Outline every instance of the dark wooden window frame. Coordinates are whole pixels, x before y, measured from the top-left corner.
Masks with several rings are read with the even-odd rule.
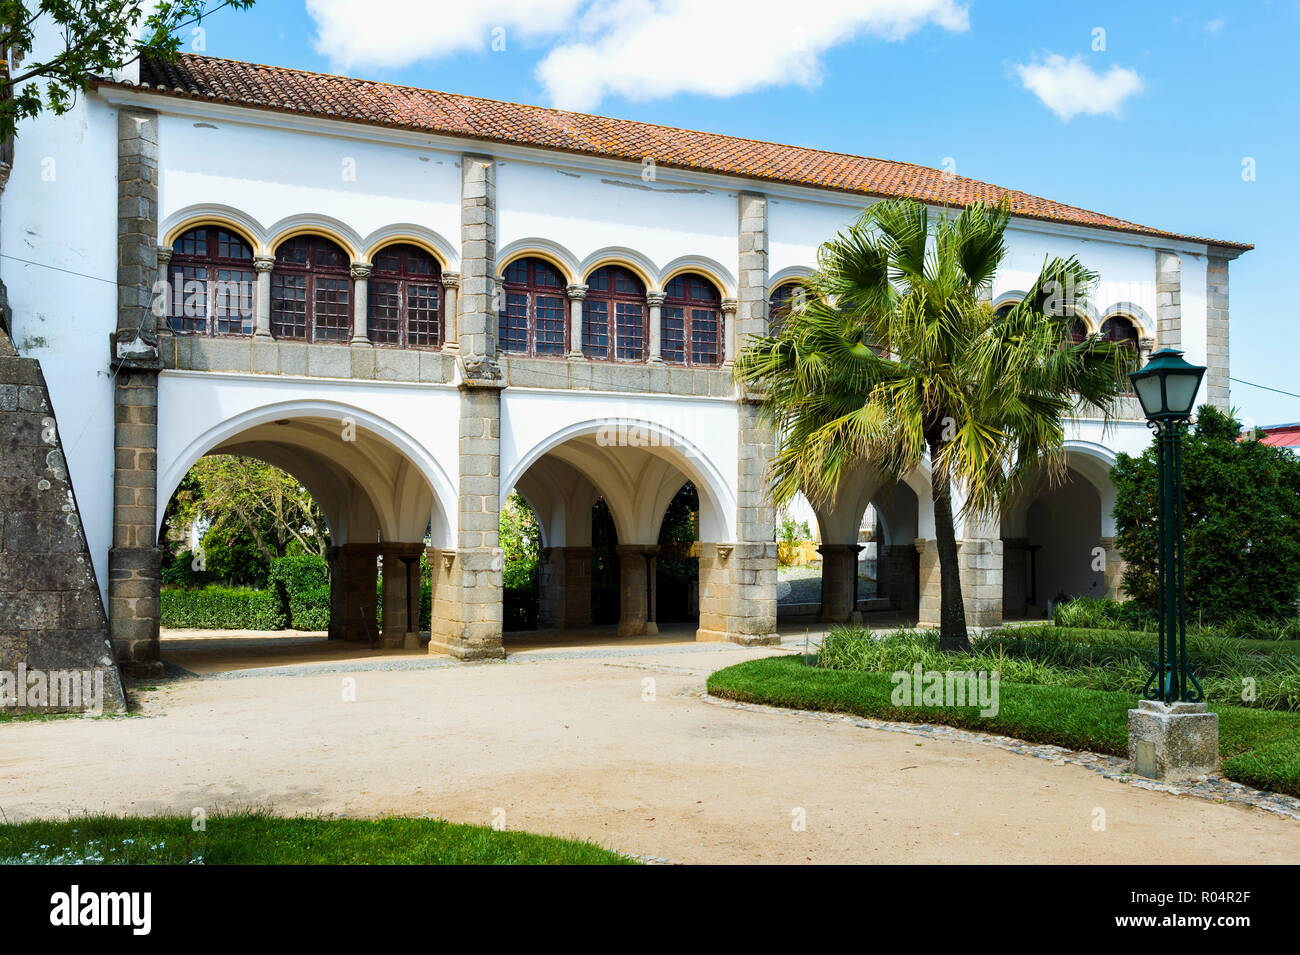
[[[254,256],[253,245],[239,232],[220,224],[204,224],[188,229],[173,241],[171,259],[167,268],[167,277],[171,284],[167,324],[172,331],[183,334],[241,337],[251,335],[255,327],[257,277],[253,266]],[[183,314],[187,299],[186,282],[201,281],[195,276],[186,277],[187,270],[204,269],[203,314],[201,319]],[[229,286],[218,289],[217,283],[242,282],[235,299],[240,324],[239,330],[219,329],[220,324],[228,322],[231,299]],[[223,238],[228,251],[235,242],[247,255],[220,255]],[[198,241],[200,233],[205,252],[184,252],[186,243]],[[228,312],[225,316],[219,314],[219,309]]]
[[[524,358],[566,358],[570,345],[570,304],[564,274],[559,268],[547,260],[536,257],[527,257],[513,260],[506,268],[503,282],[499,314],[498,345],[506,355]],[[541,298],[559,298],[561,336],[557,342],[544,342],[544,350],[538,351],[538,306]],[[523,318],[524,348],[506,347],[515,340],[507,334],[510,321]],[[559,284],[553,285],[538,282],[537,273],[539,264],[555,274]],[[510,309],[518,309],[522,305],[523,315]],[[555,319],[547,318],[545,322],[554,323]]]
[[[429,349],[440,348],[445,340],[445,289],[442,282],[442,269],[439,260],[426,250],[413,244],[399,242],[383,247],[372,258],[372,269],[367,288],[367,336],[375,346]],[[377,323],[387,320],[376,313],[381,309],[396,309],[397,341],[381,340],[376,334]],[[431,318],[425,314],[430,311],[429,306],[411,305],[413,294],[419,299],[421,289],[436,289]],[[419,341],[429,333],[417,331],[413,337],[411,326],[413,320],[418,323],[431,321],[435,328],[431,340]],[[412,270],[413,254],[427,258],[432,265],[432,272],[426,273]],[[386,254],[397,256],[399,264],[396,271],[380,267]],[[382,290],[384,286],[396,286],[396,302],[390,306],[382,298],[389,293]]]
[[[276,338],[314,343],[348,343],[352,334],[355,291],[351,275],[351,263],[346,248],[327,236],[309,233],[287,238],[278,245],[271,277],[271,330]],[[302,335],[285,333],[284,311],[277,305],[284,300],[285,280],[291,277],[303,278],[304,330]],[[324,307],[329,304],[326,294],[339,292],[339,288],[330,288],[328,284],[342,283],[341,287],[346,293],[346,301],[342,303],[343,325],[322,325],[320,320]],[[301,240],[310,242],[304,263],[288,261],[282,257],[282,250]],[[341,255],[344,264],[340,266],[316,261],[331,248]],[[321,337],[322,330],[331,331],[331,335]]]
[[[773,288],[768,298],[768,311],[767,334],[774,337],[781,331],[800,284],[798,281],[785,281]]]
[[[703,274],[688,272],[676,275],[665,285],[665,298],[661,310],[661,356],[666,363],[695,367],[712,368],[720,367],[725,361],[725,314],[722,308],[722,293],[713,281]],[[716,360],[697,360],[695,356],[696,335],[702,324],[713,321],[716,347]],[[674,343],[681,342],[681,357],[669,357],[669,322],[675,320],[672,311],[681,311],[682,332],[680,340],[675,334],[670,338]],[[711,291],[710,295],[700,298],[693,293],[696,281]]]
[[[648,305],[645,284],[635,272],[625,266],[610,264],[593,271],[588,278],[588,290],[583,301],[582,346],[583,355],[590,360],[624,363],[639,363],[647,361],[649,341]],[[634,357],[620,357],[625,338],[619,312],[619,305],[637,307],[640,312],[640,345]],[[599,322],[604,325],[605,337],[604,354],[593,353],[596,347],[589,342],[589,329]],[[620,275],[631,279],[638,291],[620,291],[616,285]],[[602,289],[593,286],[592,279],[608,278],[610,288]],[[595,313],[603,305],[605,314],[597,320]]]

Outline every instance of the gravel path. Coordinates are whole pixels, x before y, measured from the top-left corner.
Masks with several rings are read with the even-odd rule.
[[[177,680],[143,693],[140,716],[0,724],[0,807],[9,820],[91,811],[148,813],[259,806],[286,813],[422,814],[486,824],[502,809],[509,828],[582,837],[645,858],[701,863],[994,862],[1263,863],[1300,860],[1300,823],[1256,808],[1129,786],[1073,762],[1041,759],[962,738],[884,731],[850,721],[709,703],[701,693],[712,670],[774,651],[686,644],[669,647],[529,651],[508,663],[460,665],[432,658],[319,664],[337,670],[257,671],[259,676]]]

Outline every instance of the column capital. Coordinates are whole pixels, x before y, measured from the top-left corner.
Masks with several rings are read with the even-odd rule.
[[[738,308],[738,300],[734,298],[724,298],[721,303],[721,311],[725,314],[734,315]]]
[[[648,306],[652,308],[657,308],[662,307],[666,299],[666,293],[662,291],[653,291],[647,293],[646,298]]]
[[[461,277],[459,272],[449,271],[445,271],[441,273],[441,281],[445,288],[459,288]]]
[[[571,284],[567,286],[566,292],[570,301],[580,301],[584,300],[589,290],[587,284]]]
[[[373,266],[368,263],[353,263],[350,268],[350,276],[355,280],[364,280],[369,278],[373,271]]]
[[[173,247],[160,244],[157,248],[157,257],[160,269],[165,268],[170,261],[173,255]]]
[[[253,260],[255,272],[264,273],[268,273],[273,270],[275,263],[275,257],[270,255],[256,255]]]

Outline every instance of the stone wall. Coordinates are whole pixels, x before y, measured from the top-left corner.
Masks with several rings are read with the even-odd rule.
[[[26,691],[24,701],[56,710],[95,709],[93,689],[101,681],[103,712],[123,712],[127,705],[109,637],[108,623],[62,449],[62,441],[38,361],[17,356],[6,333],[0,331],[0,669],[8,678],[0,680],[0,710],[30,711],[31,707],[19,706],[13,691]],[[88,687],[81,674],[88,674],[91,699],[44,696],[43,704],[31,698],[28,680],[18,681],[18,669],[76,671],[81,689]]]
[[[1181,349],[1181,260],[1175,252],[1161,250],[1155,252],[1156,292],[1157,348]]]

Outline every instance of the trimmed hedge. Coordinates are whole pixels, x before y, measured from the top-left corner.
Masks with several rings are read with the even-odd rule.
[[[329,623],[330,607],[328,569],[325,560],[316,555],[296,554],[272,560],[268,576],[269,588],[279,601],[281,610],[291,629],[312,631],[326,629]]]
[[[265,590],[237,589],[212,586],[195,590],[162,590],[160,597],[160,626],[170,628],[277,630],[285,627],[286,619],[275,596]]]

